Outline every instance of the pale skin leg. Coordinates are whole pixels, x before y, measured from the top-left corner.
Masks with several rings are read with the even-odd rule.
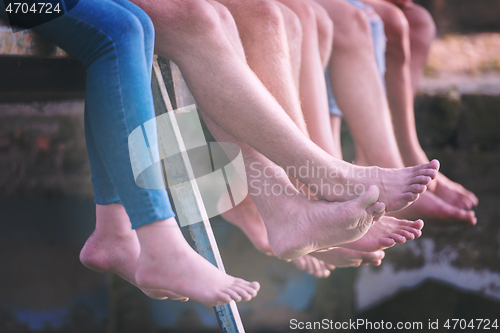
[[[223,214],[223,217],[237,225],[248,235],[256,247],[267,253],[272,253],[268,242],[266,229],[264,224],[257,209],[250,198],[248,198],[237,207]],[[372,251],[376,251],[378,247],[385,248],[393,245],[397,242],[404,242],[407,238],[412,239],[420,235],[419,230],[415,229],[410,229],[413,233],[407,231],[400,227],[397,235],[394,231],[393,221],[404,222],[394,219],[387,218],[388,221],[376,226],[373,232],[369,233],[373,236],[364,237],[356,243],[351,245],[351,247],[363,247],[368,248]],[[291,6],[300,19],[304,38],[313,38],[319,40],[319,34],[318,32],[320,24],[316,24],[317,18],[323,16],[323,20],[331,24],[325,11],[315,3],[308,3],[304,1],[292,2],[300,6]],[[302,63],[309,61],[316,61],[317,66],[315,74],[319,74],[319,78],[324,81],[321,55],[318,51],[311,56],[307,56],[307,52],[303,52],[302,57]],[[310,49],[311,47],[320,48],[319,45],[332,44],[329,38],[311,45],[306,43],[302,43],[303,48]],[[324,107],[318,110],[308,110],[312,113],[318,113],[323,110],[323,115],[328,115],[326,104]],[[311,22],[316,33],[310,36],[308,26]],[[303,258],[294,262],[298,265],[301,261],[305,266],[307,258]],[[384,229],[386,226],[387,232],[383,234],[377,233],[377,230]],[[304,75],[303,80],[307,82],[312,75]],[[322,94],[312,91],[308,93],[325,96],[326,92]],[[308,268],[318,266],[309,262]],[[302,66],[302,68],[316,68],[313,66]],[[322,37],[329,37],[323,31]],[[329,49],[323,46],[322,50]],[[323,54],[326,58],[329,54]],[[311,128],[310,124],[308,121],[308,127]],[[285,16],[287,12],[282,12]]]
[[[411,28],[404,12],[394,5],[386,1],[378,0],[365,0],[366,3],[371,5],[383,20],[387,39],[386,65],[387,69],[385,80],[387,87],[387,95],[394,124],[398,124],[394,128],[400,152],[405,165],[415,165],[427,162],[428,158],[419,143],[416,128],[413,104],[416,76],[420,77],[421,71],[426,59],[430,43],[425,43],[434,30],[429,13],[412,2],[408,2],[403,5],[418,30],[411,35]],[[478,200],[475,195],[458,184],[439,174],[435,182],[431,185],[430,190],[439,197],[448,203],[463,209],[470,209],[478,204]],[[424,36],[416,36],[416,33],[422,33]],[[411,45],[412,39],[415,44]],[[414,56],[413,51],[417,52]]]
[[[366,87],[360,90],[358,85],[353,84],[352,80],[344,79],[340,74],[349,76],[353,73],[340,72],[332,70],[335,66],[331,66],[332,84],[340,105],[344,112],[346,120],[350,127],[355,143],[357,155],[356,162],[365,165],[400,166],[404,163],[399,151],[399,147],[394,148],[396,140],[392,127],[390,112],[385,101],[385,96],[379,75],[373,71],[364,71],[362,77],[366,84],[380,98],[370,99],[371,93],[364,97],[360,96],[355,97],[357,93],[366,91]],[[331,64],[336,63],[341,68],[354,68],[361,66],[376,68],[371,42],[365,42],[366,39],[372,40],[369,31],[363,27],[368,25],[367,17],[363,16],[361,11],[342,1],[334,0],[317,0],[328,12],[333,20],[336,27],[336,33],[334,37],[334,51],[332,55]],[[432,193],[428,192],[422,195],[422,199],[416,202],[402,214],[397,214],[410,219],[423,218],[427,221],[434,221],[445,217],[448,224],[475,224],[475,218],[474,213],[450,205]],[[334,74],[336,74],[344,91],[336,92]],[[358,59],[358,64],[344,65],[351,59]],[[370,106],[358,107],[369,100]],[[375,134],[371,129],[376,129],[375,133],[383,133],[384,135]],[[350,57],[342,56],[342,53],[350,54]],[[357,117],[351,117],[352,110]],[[377,146],[389,149],[376,149]],[[389,137],[389,144],[384,144]],[[364,130],[365,126],[369,126],[368,130]],[[345,99],[349,102],[342,104]],[[367,61],[369,64],[360,64]],[[367,125],[366,119],[370,119]],[[362,21],[366,21],[363,26]]]
[[[249,238],[256,248],[268,255],[275,255],[269,243],[266,229],[261,217],[250,196],[246,196],[248,197],[236,207],[222,214],[225,219],[239,227]],[[294,78],[298,84],[300,68],[300,61],[301,57],[300,52],[301,27],[297,25],[297,18],[290,15],[284,15],[284,23],[287,31],[292,31],[294,36],[287,34],[287,39],[290,50],[290,59]],[[310,274],[318,278],[328,277],[330,273],[328,265],[317,259],[306,255],[291,261],[300,269],[305,270]],[[225,28],[226,33],[233,46],[238,53],[241,59],[245,60],[244,50],[238,35],[230,33],[232,30],[232,19],[227,17],[221,21]],[[214,1],[209,1],[215,8],[221,8],[222,6]],[[290,14],[290,10],[284,6],[279,8],[287,14]],[[221,15],[221,10],[218,14]]]
[[[353,223],[359,226],[362,234],[371,223],[372,215],[382,213],[385,207],[380,203],[376,203],[377,189],[373,188],[362,197],[350,202],[341,204],[321,202],[312,202],[300,195],[290,182],[284,172],[262,155],[233,137],[216,124],[201,110],[207,125],[213,134],[219,141],[236,143],[241,146],[246,162],[247,172],[256,172],[248,166],[253,162],[258,162],[260,170],[265,167],[272,169],[272,173],[277,174],[281,173],[281,177],[266,179],[260,179],[264,173],[257,176],[260,180],[271,182],[294,195],[292,197],[280,195],[270,196],[254,194],[253,197],[256,202],[270,236],[270,244],[273,251],[279,257],[289,259],[300,257],[325,245],[321,241],[316,239],[318,230],[331,229],[337,229],[336,224],[341,221],[325,220],[325,216],[311,222],[311,209],[314,210],[314,217],[319,216],[323,213],[331,217],[334,210],[341,215],[350,209],[354,216],[345,216],[341,219],[342,223]],[[341,226],[337,237],[343,238],[358,237],[359,231],[346,234]],[[303,233],[299,236],[297,231],[303,229],[298,223],[290,223],[290,221],[298,221],[303,225],[307,225],[310,232],[309,236]],[[293,219],[280,213],[282,211],[287,211],[291,216],[295,215]],[[327,242],[337,241],[333,238],[329,237]],[[251,178],[256,178],[249,174]]]
[[[401,8],[407,19],[410,27],[410,46],[411,58],[410,69],[412,84],[413,95],[415,96],[418,88],[418,84],[423,73],[423,70],[427,60],[432,42],[434,40],[436,33],[436,26],[429,12],[419,5],[412,2],[408,2],[404,5]]]
[[[374,185],[365,194],[355,199],[341,203],[309,200],[300,194],[293,186],[284,171],[255,150],[242,143],[219,127],[201,111],[210,131],[218,141],[237,143],[242,149],[249,186],[249,192],[265,224],[269,238],[269,242],[273,251],[279,258],[288,259],[294,259],[318,250],[336,245],[329,245],[334,243],[338,245],[347,242],[348,238],[359,239],[369,229],[373,222],[374,215],[383,214],[385,207],[382,203],[377,202],[378,190]],[[267,178],[266,173],[273,176]]]
[[[333,50],[329,65],[332,88],[340,109],[343,110],[345,119],[348,124],[354,139],[359,146],[364,157],[369,159],[368,164],[374,164],[384,167],[400,168],[404,166],[399,154],[398,146],[393,135],[393,129],[390,114],[374,57],[369,21],[365,13],[342,0],[316,0],[317,3],[324,7],[332,19],[336,28],[334,38]]]
[[[385,1],[399,7],[405,15],[409,25],[411,61],[410,67],[413,95],[416,95],[419,81],[423,73],[423,70],[426,63],[431,45],[436,35],[436,27],[433,19],[429,12],[426,9],[410,0],[383,0]]]
[[[335,151],[326,146],[325,142],[332,143],[332,138],[321,141],[321,133],[325,131],[330,133],[327,119],[318,119],[318,114],[328,117],[328,107],[326,99],[325,84],[322,61],[328,54],[320,54],[319,49],[327,49],[324,45],[332,43],[332,39],[324,32],[320,35],[320,25],[323,31],[328,30],[331,23],[326,12],[322,7],[313,2],[280,0],[283,3],[290,7],[300,19],[302,27],[304,41],[302,43],[302,64],[301,69],[307,69],[306,73],[301,72],[301,97],[303,91],[319,100],[325,100],[324,104],[308,104],[303,101],[303,108],[308,128],[311,134],[311,139],[322,148],[333,155]],[[343,247],[363,251],[376,251],[390,247],[398,243],[403,243],[408,239],[413,239],[420,236],[423,225],[422,221],[414,221],[399,220],[389,217],[384,217],[375,225],[362,238],[352,243],[340,245]],[[315,84],[315,81],[322,81],[323,85]],[[328,127],[322,129],[320,123]],[[321,121],[309,121],[315,118]],[[315,43],[307,43],[312,39]],[[302,89],[304,88],[316,87],[313,89]],[[308,112],[313,116],[308,118]],[[312,48],[317,52],[311,52]]]
[[[324,9],[313,2],[302,0],[277,0],[293,11],[299,19],[302,27],[302,47],[299,89],[302,109],[311,140],[327,152],[332,155],[335,149],[333,136],[329,129],[328,112],[328,103],[326,91],[326,83],[323,75],[317,75],[325,70],[322,60],[329,57],[328,50],[324,45],[332,45],[333,37],[333,25]],[[290,36],[294,31],[286,31]],[[321,42],[320,39],[320,30],[321,32]]]
[[[307,133],[306,127],[300,105],[292,69],[291,51],[295,52],[298,50],[290,49],[289,45],[301,45],[302,31],[299,21],[292,15],[283,16],[282,11],[289,11],[287,7],[282,7],[273,1],[257,0],[216,0],[228,8],[234,19],[238,29],[248,65],[271,94],[287,113],[293,121],[303,133]],[[287,35],[286,30],[287,28],[293,32]],[[293,67],[297,67],[296,60]]]
[[[149,15],[155,24],[157,40],[156,47],[157,52],[170,58],[179,66],[199,105],[222,127],[237,138],[249,143],[281,166],[307,167],[308,161],[314,161],[316,165],[322,165],[333,171],[341,167],[352,170],[361,168],[333,158],[305,137],[290,118],[238,55],[225,34],[216,11],[206,2],[195,0],[180,1],[176,0],[166,1],[160,4],[148,2],[143,3],[136,1]],[[401,209],[414,200],[425,188],[411,185],[428,184],[438,166],[435,162],[420,167],[400,170],[372,169],[378,172],[378,177],[362,179],[366,189],[371,185],[381,185],[381,200],[387,202],[389,210]],[[303,183],[321,186],[326,181],[331,183],[329,186],[355,178],[351,174],[339,175],[339,179],[324,179],[324,177],[298,177]],[[331,200],[345,200],[350,198],[347,194],[337,195],[331,193],[324,197]],[[256,33],[260,33],[259,27],[264,30],[262,34],[269,34],[267,26],[256,25]],[[225,61],[220,61],[223,53]]]

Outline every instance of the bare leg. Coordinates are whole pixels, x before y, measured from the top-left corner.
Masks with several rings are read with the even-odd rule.
[[[336,32],[334,38],[333,51],[329,66],[333,92],[348,124],[354,139],[359,146],[369,165],[378,165],[384,167],[402,168],[404,164],[400,157],[398,147],[394,137],[391,119],[382,84],[375,61],[369,21],[365,13],[342,0],[315,0],[327,10],[334,23]]]
[[[217,0],[229,9],[235,20],[245,52],[248,65],[271,94],[278,102],[303,133],[307,133],[307,131],[294,82],[292,71],[292,64],[289,43],[295,47],[301,43],[302,31],[299,21],[292,13],[288,13],[286,8],[281,7],[272,1],[260,0]],[[285,33],[287,28],[291,30],[289,34]],[[284,15],[286,13],[286,27]]]
[[[409,25],[402,11],[394,5],[385,1],[377,0],[366,0],[365,2],[371,5],[384,22],[384,26],[387,38],[386,59],[386,75],[387,97],[389,103],[393,121],[397,126],[394,127],[394,132],[404,163],[408,165],[415,165],[420,159],[428,160],[424,152],[420,147],[416,131],[415,119],[413,109],[413,94],[411,82],[410,65],[410,52]]]
[[[232,142],[240,145],[244,156],[250,194],[258,209],[267,229],[270,244],[273,251],[278,257],[286,259],[294,259],[323,248],[332,247],[332,243],[340,244],[345,243],[348,238],[358,239],[365,233],[372,224],[373,216],[383,213],[385,206],[377,201],[378,191],[376,187],[372,187],[365,193],[358,198],[341,203],[308,200],[294,188],[284,171],[255,150],[244,144],[218,126],[201,111],[209,129],[217,140],[225,142]]]
[[[332,156],[333,156],[339,159],[343,159],[342,149],[341,142],[341,130],[342,118],[336,115],[330,115],[330,124],[333,138],[335,147]]]
[[[387,39],[386,65],[387,69],[386,75],[387,95],[395,127],[395,134],[401,154],[405,165],[415,165],[427,162],[428,158],[419,143],[416,129],[413,102],[414,90],[412,86],[411,66],[413,62],[410,45],[410,28],[404,13],[396,6],[385,1],[375,0],[364,0],[373,6],[384,22]],[[448,203],[463,209],[470,209],[478,203],[477,197],[471,192],[440,174],[430,188],[433,193]],[[427,12],[422,8],[418,7],[413,8],[408,4],[409,11],[413,14],[413,20],[418,22],[418,16]],[[417,61],[422,62],[427,58],[420,54],[427,50],[420,50]],[[426,19],[421,17],[420,22]],[[428,35],[421,38],[427,39]]]
[[[333,37],[333,25],[327,14],[322,7],[313,2],[306,0],[278,0],[283,4],[290,8],[297,16],[301,22],[303,36],[300,75],[300,83],[299,88],[302,105],[302,109],[311,140],[327,152],[332,154],[335,148],[332,133],[329,129],[328,112],[328,103],[326,91],[326,84],[324,75],[321,75],[324,71],[320,49],[324,52],[328,49],[325,45],[332,45]],[[321,39],[319,34],[320,27],[322,32]],[[328,54],[323,54],[323,58],[329,56]],[[289,35],[294,31],[287,31]],[[328,34],[328,30],[332,31]]]
[[[273,251],[269,243],[267,232],[263,221],[257,209],[250,196],[249,196],[236,207],[222,214],[225,219],[239,227],[249,238],[256,247],[258,249],[269,255],[273,255]],[[296,27],[296,18],[286,6],[282,5],[280,6],[284,19],[284,23],[287,33],[287,38],[290,49],[290,58],[293,72],[298,84],[300,70],[301,50],[301,44],[297,34],[301,34],[301,27]],[[318,278],[328,277],[333,266],[327,265],[320,260],[305,254],[304,256],[297,258],[292,261],[299,269],[304,270]],[[323,52],[329,52],[327,47],[331,47],[331,41],[326,41],[323,46]],[[323,27],[323,38],[328,37],[328,27]],[[241,52],[244,50],[234,43],[234,47]],[[324,54],[327,59],[330,56]],[[326,19],[329,20],[325,12]]]
[[[427,61],[430,48],[436,34],[436,26],[429,12],[419,5],[412,2],[408,2],[401,7],[401,8],[407,19],[410,27],[410,43],[411,59],[410,68],[413,93],[415,97],[418,88],[418,84],[423,72],[423,69]]]
[[[369,169],[354,166],[350,164],[333,158],[305,137],[299,129],[239,56],[229,40],[220,23],[220,19],[215,9],[207,3],[199,0],[171,0],[160,3],[138,0],[138,4],[149,14],[155,24],[157,40],[156,46],[157,52],[170,58],[179,66],[198,103],[217,124],[236,137],[248,143],[281,166],[305,167],[313,162],[317,165],[324,166],[332,172],[337,172],[338,177],[327,179],[321,176],[298,177],[303,183],[320,187],[326,183],[331,187],[339,182],[362,181],[366,189],[371,185],[381,185],[381,199],[386,202],[389,210],[395,210],[406,206],[418,196],[426,187],[412,185],[428,184],[438,166],[436,163],[401,170]],[[361,180],[350,172],[346,174],[339,173],[340,168],[351,171],[363,171],[378,171],[377,176]],[[346,200],[355,196],[345,192],[340,195],[331,192],[323,197],[330,200]],[[267,38],[270,33],[267,25],[254,24],[264,30],[262,34]],[[431,178],[424,178],[428,173]]]

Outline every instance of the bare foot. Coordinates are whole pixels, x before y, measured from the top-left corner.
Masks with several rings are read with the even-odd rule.
[[[462,209],[469,210],[478,205],[478,198],[470,191],[466,189],[460,184],[452,181],[445,176],[441,173],[439,173],[435,181],[435,185],[434,189],[430,189],[433,193],[444,201],[454,206]]]
[[[423,228],[424,224],[422,220],[411,221],[405,220],[400,220],[396,218],[388,216],[384,216],[372,226],[364,236],[353,242],[339,245],[339,247],[358,251],[373,252],[383,250],[393,246],[397,243],[404,243],[408,240],[420,237],[422,233],[421,230]]]
[[[207,305],[214,306],[228,303],[232,300],[238,302],[243,300],[247,301],[256,296],[260,286],[257,282],[249,282],[229,275],[221,271],[202,257],[191,248],[184,238],[174,218],[170,218],[140,227],[136,230],[141,246],[141,252],[137,264],[135,277],[138,284],[141,288],[169,290],[178,294],[183,295]]]
[[[327,278],[330,274],[331,270],[335,269],[335,265],[330,265],[321,260],[314,257],[310,255],[304,255],[304,256],[291,260],[299,270],[306,271],[308,274],[313,275],[317,278]]]
[[[250,196],[247,196],[239,205],[221,215],[224,219],[240,228],[250,240],[255,247],[259,250],[270,256],[275,255],[269,243],[267,231],[259,212]],[[306,255],[292,260],[292,262],[299,270],[306,271],[308,274],[313,275],[318,278],[327,278],[330,274],[330,270],[336,269],[335,267],[327,264],[320,260],[308,255]]]
[[[292,259],[300,257],[306,254],[356,240],[362,237],[373,224],[373,214],[379,214],[385,210],[385,205],[377,200],[380,192],[376,186],[371,186],[366,192],[357,198],[344,202],[311,201],[301,195],[286,196],[282,197],[276,196],[266,209],[259,208],[267,227],[271,246],[278,257],[285,259]]]
[[[417,199],[420,194],[424,193],[428,185],[437,175],[439,167],[439,163],[436,159],[431,162],[416,166],[399,169],[392,169],[376,167],[367,167],[351,165],[349,170],[338,170],[338,173],[333,173],[333,176],[343,177],[345,184],[339,183],[339,179],[332,178],[332,172],[330,172],[330,178],[325,180],[330,182],[330,186],[325,189],[324,184],[318,185],[321,190],[317,197],[330,201],[348,200],[360,194],[369,186],[374,185],[378,187],[380,191],[379,201],[385,203],[387,212],[401,210],[409,205]]]
[[[403,210],[398,212],[391,213],[394,217],[411,219],[422,218],[428,225],[451,226],[458,226],[475,225],[477,222],[474,211],[462,209],[451,205],[429,191],[420,196],[418,200],[410,206]]]
[[[257,249],[268,255],[275,255],[269,243],[266,227],[250,195],[248,195],[242,202],[235,207],[221,215],[225,220],[239,227]]]
[[[134,275],[135,275],[135,264],[140,252],[140,245],[134,230],[130,229],[130,234],[117,236],[119,235],[104,236],[95,230],[86,242],[80,253],[80,260],[84,266],[96,272],[109,273],[115,274],[132,284],[136,286]],[[161,300],[168,298],[176,300],[187,301],[187,297],[181,296],[166,290],[162,290],[140,289],[150,298]]]
[[[379,266],[381,262],[385,255],[385,251],[368,252],[364,252],[341,248],[335,248],[327,251],[315,252],[310,254],[326,263],[333,265],[337,267],[357,267],[363,264],[368,265]]]
[[[80,260],[84,266],[94,271],[99,272],[116,274],[133,285],[137,286],[134,276],[135,274],[135,265],[140,253],[140,245],[135,231],[131,228],[131,224],[128,216],[123,206],[116,204],[109,205],[96,205],[96,228],[86,242],[80,253]],[[148,296],[155,299],[163,299],[170,298],[174,300],[187,301],[187,297],[176,294],[167,290],[158,290],[140,289]]]

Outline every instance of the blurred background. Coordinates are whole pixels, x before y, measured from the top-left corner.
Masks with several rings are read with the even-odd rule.
[[[220,219],[213,219],[212,224],[228,272],[246,279],[260,281],[262,288],[257,299],[238,306],[247,332],[287,332],[292,318],[302,321],[328,319],[339,321],[361,318],[371,320],[424,322],[451,319],[497,319],[500,312],[500,129],[500,2],[496,0],[422,0],[417,2],[425,6],[435,18],[438,31],[415,104],[419,138],[429,157],[440,159],[443,173],[476,193],[481,201],[476,210],[478,225],[472,228],[442,228],[426,226],[422,238],[389,249],[380,268],[336,269],[328,279],[317,280],[296,269],[293,265],[259,253],[238,229]],[[218,326],[213,310],[193,302],[151,301],[137,289],[116,277],[92,272],[78,261],[79,251],[94,228],[95,211],[83,130],[84,69],[78,61],[65,59],[40,59],[0,55],[0,332],[107,332],[218,332]],[[0,51],[13,50],[31,42],[34,37],[26,33],[13,44],[10,29],[0,26]],[[352,142],[344,125],[343,146],[347,161],[352,158]],[[56,52],[46,45],[48,53]],[[35,40],[42,47],[44,42]]]

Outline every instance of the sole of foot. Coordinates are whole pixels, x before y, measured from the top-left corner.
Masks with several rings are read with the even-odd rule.
[[[247,196],[247,198],[237,206],[225,212],[220,216],[226,220],[226,221],[238,227],[249,239],[258,250],[269,256],[273,256],[274,252],[269,244],[268,236],[266,228],[260,214],[250,196]]]
[[[384,216],[379,221],[375,222],[365,235],[356,241],[339,245],[339,247],[358,251],[371,252],[383,250],[398,244],[404,243],[408,240],[412,240],[421,236],[424,224],[422,220],[411,221],[407,220],[403,220],[388,216]]]
[[[283,259],[294,259],[315,251],[336,246],[359,239],[366,233],[373,223],[373,215],[382,213],[385,209],[385,205],[378,201],[379,191],[376,186],[371,186],[365,193],[354,199],[343,202],[311,201],[300,195],[285,198],[283,205],[280,209],[275,209],[269,219],[273,219],[272,223],[267,224],[270,244],[277,256]]]
[[[269,256],[274,256],[274,253],[269,243],[267,231],[264,223],[253,201],[249,195],[246,199],[234,208],[220,215],[228,222],[240,228],[242,231],[249,239],[258,250]],[[335,267],[327,264],[320,260],[308,255],[306,255],[295,259],[291,262],[300,270],[305,271],[309,274],[314,276],[317,278],[325,278],[329,276],[331,270],[335,269]]]

